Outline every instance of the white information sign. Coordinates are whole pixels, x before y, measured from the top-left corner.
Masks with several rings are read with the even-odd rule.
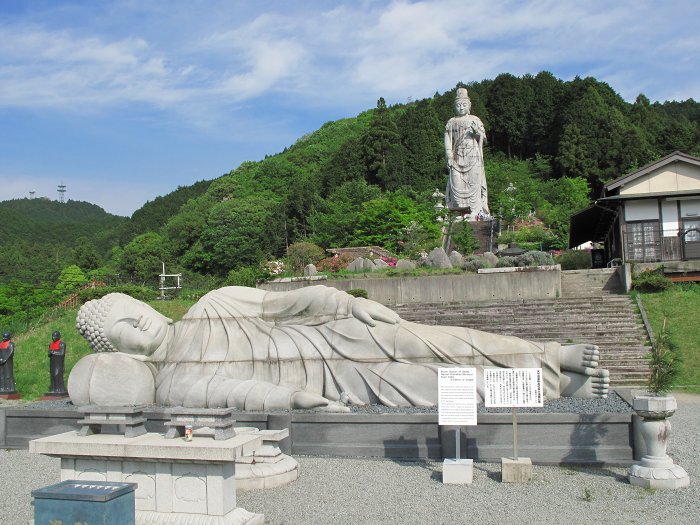
[[[488,368],[484,370],[485,390],[485,407],[543,407],[542,368],[507,369],[501,368]]]
[[[453,425],[457,426],[470,425],[477,425],[477,405],[476,368],[438,368],[438,393],[439,425]]]

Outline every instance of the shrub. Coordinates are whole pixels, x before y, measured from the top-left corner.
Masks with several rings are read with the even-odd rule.
[[[318,272],[327,272],[336,273],[347,268],[347,267],[355,258],[351,255],[346,253],[339,256],[330,257],[320,260],[316,265]]]
[[[355,297],[361,297],[367,299],[368,295],[367,290],[359,288],[355,288],[357,289],[351,289],[347,291],[347,293]]]
[[[323,258],[326,252],[318,245],[306,241],[292,243],[287,249],[286,255],[289,263],[295,273],[301,273],[306,265],[311,264],[315,264]]]
[[[518,261],[517,257],[508,256],[499,257],[497,267],[501,268],[516,267],[518,266]]]
[[[529,267],[550,265],[554,264],[554,260],[550,254],[536,250],[533,250],[517,256],[505,256],[500,258],[496,267]]]
[[[649,362],[650,373],[648,385],[651,392],[657,395],[667,393],[671,388],[674,381],[681,371],[680,367],[682,362],[677,347],[671,338],[671,334],[667,328],[666,319],[664,318],[662,331],[653,345],[648,358]]]
[[[143,286],[131,285],[120,285],[118,286],[103,286],[92,288],[86,288],[81,290],[78,294],[80,302],[84,303],[90,300],[99,299],[110,293],[123,293],[142,301],[150,301],[155,300],[160,293],[154,289]]]
[[[537,250],[533,250],[525,253],[521,256],[522,260],[526,263],[525,266],[542,266],[551,265],[555,264],[554,258],[548,253]]]
[[[638,291],[647,293],[652,292],[659,292],[667,289],[672,286],[673,282],[663,274],[663,269],[660,268],[655,270],[647,270],[633,276],[633,288]]]
[[[562,270],[591,269],[591,252],[588,250],[567,250],[555,258],[556,263],[560,264]]]
[[[229,271],[226,281],[226,284],[230,286],[240,286],[255,287],[258,281],[265,280],[269,277],[268,273],[260,269],[252,267],[242,267],[240,268]]]
[[[484,268],[488,268],[490,266],[488,262],[484,257],[471,255],[465,257],[463,267],[465,271],[475,273],[480,269]]]

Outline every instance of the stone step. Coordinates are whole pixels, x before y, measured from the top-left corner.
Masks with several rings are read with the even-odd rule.
[[[621,304],[632,304],[629,296],[623,295],[611,295],[606,297],[597,296],[591,297],[575,297],[551,299],[535,299],[508,301],[474,302],[454,303],[449,303],[439,302],[416,304],[399,303],[391,306],[392,308],[399,309],[428,308],[476,308],[481,309],[514,306],[521,307],[525,306],[544,305],[550,307],[566,307],[571,305],[590,304],[608,304],[612,305]]]
[[[443,316],[448,315],[462,317],[482,317],[487,315],[491,317],[509,317],[518,319],[542,316],[556,316],[570,319],[581,318],[581,312],[586,312],[588,316],[598,317],[631,319],[636,318],[636,312],[630,308],[617,306],[610,308],[591,306],[583,308],[538,308],[517,307],[481,309],[475,308],[424,308],[420,310],[406,310],[396,309],[395,312],[405,319],[413,317],[437,315]]]
[[[501,301],[474,303],[436,303],[417,305],[396,305],[392,307],[405,319],[430,325],[445,325],[462,326],[504,335],[510,335],[533,341],[557,341],[563,344],[572,343],[592,343],[598,345],[601,352],[600,365],[610,370],[612,386],[641,386],[645,384],[649,373],[647,356],[650,348],[647,335],[635,305],[629,296],[623,293],[615,269],[562,272],[562,297],[552,299]]]
[[[614,330],[629,330],[646,334],[642,321],[635,319],[613,319],[609,320],[598,318],[589,318],[583,314],[574,320],[570,319],[560,319],[552,318],[544,321],[540,318],[524,319],[492,316],[488,317],[464,317],[431,315],[423,317],[419,316],[412,317],[405,320],[430,325],[455,326],[468,327],[474,329],[485,329],[489,331],[497,331],[509,329],[524,329],[533,332],[543,330],[547,332],[554,329],[567,331],[584,333],[592,327],[602,327],[611,329],[611,335],[619,335]]]

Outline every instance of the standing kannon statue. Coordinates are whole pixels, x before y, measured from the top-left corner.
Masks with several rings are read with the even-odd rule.
[[[483,147],[486,137],[484,125],[478,117],[470,114],[471,104],[466,88],[458,88],[456,92],[455,108],[457,116],[452,118],[447,122],[445,130],[445,148],[449,173],[449,177],[445,197],[447,208],[451,211],[458,212],[470,220],[489,215],[487,188],[484,166]]]
[[[14,341],[13,343],[11,333],[5,332],[0,343],[0,395],[15,394],[16,390],[13,371]]]
[[[52,332],[52,341],[49,346],[48,356],[50,360],[50,389],[49,394],[67,395],[67,391],[64,384],[64,362],[66,349],[66,345],[61,339],[61,335],[59,331]]]

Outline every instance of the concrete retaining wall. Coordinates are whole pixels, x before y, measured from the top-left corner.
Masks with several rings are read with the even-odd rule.
[[[497,271],[487,273],[412,277],[390,277],[382,278],[374,277],[370,274],[360,274],[357,278],[324,280],[314,279],[289,279],[264,283],[259,288],[275,291],[287,291],[309,286],[321,284],[346,291],[351,289],[360,288],[367,290],[369,298],[384,304],[436,303],[447,302],[474,302],[500,300],[535,299],[555,298],[561,296],[561,274],[560,265],[543,267],[493,269]]]
[[[285,453],[318,456],[400,458],[416,459],[454,457],[455,427],[439,427],[436,414],[377,414],[292,412],[288,413],[236,413],[237,426],[254,426],[261,429],[290,428],[290,436],[280,444]],[[521,413],[518,417],[519,455],[531,458],[534,463],[545,464],[571,463],[627,465],[633,462],[632,414],[581,415],[577,414]],[[5,409],[0,416],[0,421],[4,418],[4,431],[0,436],[0,448],[27,448],[29,440],[77,429],[78,412],[71,410],[41,411],[37,410]],[[514,453],[511,414],[479,414],[477,426],[461,427],[461,456],[483,461],[497,461]],[[163,412],[146,412],[148,431],[164,432],[164,422],[168,419]]]

